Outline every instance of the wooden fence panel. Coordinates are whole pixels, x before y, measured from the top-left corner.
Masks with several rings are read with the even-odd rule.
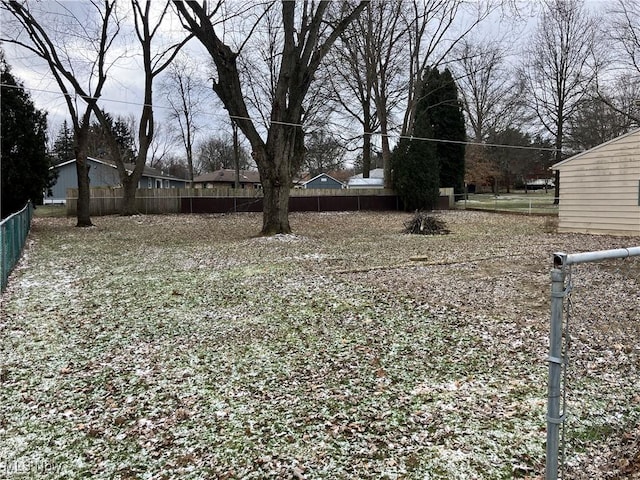
[[[143,214],[193,213],[262,212],[262,189],[207,188],[183,188],[181,189],[137,189],[136,202],[139,212]],[[398,210],[402,208],[401,202],[393,190],[385,189],[292,189],[290,195],[290,211],[345,211],[368,210]],[[106,187],[91,188],[90,216],[97,216],[119,214],[122,203],[122,189]],[[67,215],[72,216],[77,215],[77,189],[67,189]],[[442,188],[439,208],[450,208],[452,204],[452,193]]]

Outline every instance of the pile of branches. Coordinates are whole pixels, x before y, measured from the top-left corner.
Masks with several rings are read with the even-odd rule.
[[[431,235],[440,235],[449,234],[450,230],[447,229],[444,221],[437,217],[427,212],[417,210],[414,214],[413,217],[404,224],[405,228],[404,233],[412,234]]]

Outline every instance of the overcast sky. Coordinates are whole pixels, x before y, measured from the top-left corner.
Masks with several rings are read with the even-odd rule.
[[[136,118],[140,115],[143,98],[143,76],[140,57],[136,53],[137,39],[133,36],[132,13],[123,11],[122,15],[129,25],[123,30],[124,35],[113,50],[112,58],[118,57],[112,66],[99,104],[115,116],[126,116],[133,114]],[[31,95],[37,107],[48,112],[49,136],[54,137],[64,121],[69,119],[68,109],[61,93],[46,64],[32,53],[6,42],[3,46],[8,62],[15,77],[21,80]],[[210,76],[209,57],[197,40],[192,40],[184,50],[195,62],[199,69],[201,83],[207,84]],[[207,106],[204,120],[215,130],[230,128],[228,117],[217,101],[210,100],[211,105]],[[164,123],[169,112],[167,102],[161,92],[162,75],[154,84],[154,110],[157,122]],[[171,39],[186,34],[177,19],[169,17],[162,24],[158,40],[167,42]],[[63,2],[64,8],[81,18],[87,13],[88,2]],[[7,13],[2,11],[2,23],[7,26]],[[57,2],[43,2],[47,8],[55,7]],[[130,7],[128,2],[120,2],[118,6]],[[80,82],[86,88],[87,82]],[[80,57],[82,52],[75,51]],[[70,12],[59,12],[66,14]]]
[[[100,103],[106,110],[114,115],[139,117],[143,95],[143,75],[141,71],[140,58],[135,55],[137,40],[132,36],[132,12],[121,11],[122,16],[128,21],[128,27],[123,29],[125,34],[115,47],[119,57],[112,67]],[[67,107],[56,83],[49,72],[47,67],[32,54],[11,44],[3,45],[8,63],[11,65],[14,75],[22,81],[31,94],[37,107],[47,111],[50,129],[49,136],[54,137],[65,119],[69,119]],[[502,19],[497,15],[485,23],[473,34],[475,38],[484,37],[503,39],[511,46],[512,55],[509,60],[515,66],[519,60],[519,44],[535,26],[536,20],[533,16],[537,6],[536,2],[525,3],[522,11],[523,19],[517,26],[508,19]],[[200,122],[206,124],[205,130],[216,132],[231,130],[228,117],[216,99],[210,99],[204,109],[206,113]],[[197,40],[192,40],[185,49],[190,58],[195,60],[199,70],[200,82],[210,89],[208,79],[211,74],[210,57]],[[154,109],[157,123],[167,123],[168,108],[166,100],[160,93],[160,81],[154,84]],[[167,41],[185,35],[177,17],[169,16],[161,27],[161,38]],[[80,18],[86,15],[89,2],[61,2],[62,9]],[[46,1],[41,4],[48,8],[55,6],[56,2]],[[595,8],[601,6],[602,0],[588,2]],[[119,8],[130,8],[129,2],[119,2]],[[6,25],[6,13],[2,12],[2,23]]]

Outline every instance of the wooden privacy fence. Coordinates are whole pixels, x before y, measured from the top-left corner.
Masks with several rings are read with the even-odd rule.
[[[261,189],[208,188],[202,189],[186,188],[184,189],[138,189],[136,196],[137,210],[143,214],[197,213],[261,212],[263,207]],[[291,189],[289,207],[290,211],[348,211],[371,210],[402,210],[402,203],[394,191],[387,189]],[[122,202],[122,192],[121,188],[97,187],[91,189],[90,216],[119,214]],[[67,189],[67,215],[72,216],[77,214],[78,189]],[[453,194],[452,189],[441,189],[440,209],[451,208]]]

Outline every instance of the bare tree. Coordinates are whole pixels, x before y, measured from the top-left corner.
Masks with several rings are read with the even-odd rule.
[[[121,215],[132,215],[137,213],[136,200],[136,191],[146,163],[149,150],[154,134],[153,85],[155,78],[167,68],[181,49],[192,36],[188,35],[176,42],[161,48],[157,52],[153,51],[154,38],[158,33],[160,25],[168,13],[170,2],[166,1],[159,11],[155,5],[152,13],[152,2],[140,0],[131,0],[134,20],[135,32],[141,48],[144,77],[144,95],[141,114],[138,126],[138,149],[134,169],[129,173],[124,161],[115,135],[109,135],[112,158],[115,162],[118,170],[123,190],[123,201],[121,211]],[[105,129],[109,131],[108,117],[103,110],[94,103],[93,111]]]
[[[155,168],[159,169],[165,173],[179,178],[186,179],[189,175],[188,171],[188,167],[184,159],[169,153],[163,157],[161,161],[160,161],[155,164]]]
[[[626,133],[635,126],[632,118],[633,110],[633,99],[638,97],[625,98],[625,90],[630,87],[632,83],[622,82],[616,86],[592,88],[578,106],[575,113],[569,120],[567,124],[568,147],[577,152],[589,149]],[[638,93],[638,86],[636,82],[636,93]]]
[[[90,207],[89,167],[87,163],[87,146],[92,112],[103,92],[109,68],[107,55],[120,30],[120,24],[115,12],[115,2],[107,0],[101,3],[96,1],[89,4],[82,17],[62,3],[54,5],[51,11],[42,10],[17,1],[2,0],[2,9],[11,15],[17,24],[9,25],[4,22],[1,41],[14,44],[24,48],[46,62],[47,66],[63,95],[71,118],[74,134],[74,146],[78,184],[77,227],[91,226]],[[80,43],[85,52],[92,53],[79,56]],[[78,98],[82,99],[83,106],[79,105]],[[60,30],[64,30],[64,36],[60,36]]]
[[[596,46],[596,25],[580,0],[545,0],[544,9],[539,20],[537,28],[529,43],[530,47],[525,57],[525,65],[522,70],[531,107],[537,119],[546,131],[553,137],[556,150],[555,158],[556,162],[562,161],[563,155],[562,150],[567,138],[566,124],[575,114],[594,81],[594,67],[590,65]],[[556,172],[555,187],[556,203],[559,196],[559,172]]]
[[[415,0],[403,18],[408,28],[407,55],[409,63],[408,74],[408,97],[402,127],[402,135],[409,135],[413,128],[417,104],[423,94],[425,75],[428,69],[440,66],[460,42],[498,6],[498,2],[482,1],[468,4],[455,0],[435,0],[419,1]]]
[[[150,167],[156,168],[165,164],[167,160],[171,160],[172,154],[171,152],[176,143],[171,131],[166,124],[161,124],[156,122],[155,127],[154,136],[150,144],[149,149],[147,163]],[[183,177],[187,180],[188,174]],[[186,170],[189,171],[188,165]]]
[[[394,107],[400,100],[397,95],[402,91],[409,92],[402,78],[407,72],[405,61],[407,57],[402,50],[406,41],[410,41],[411,36],[410,32],[411,24],[407,20],[405,4],[401,1],[396,1],[388,8],[383,0],[375,3],[374,12],[370,17],[367,24],[372,40],[368,54],[372,58],[368,60],[374,67],[376,73],[373,77],[373,96],[380,133],[381,152],[384,172],[384,185],[387,189],[392,187],[391,169],[391,151],[389,139],[389,135],[391,128],[391,113]],[[410,15],[411,21],[420,21]],[[417,2],[412,5],[417,8]]]
[[[618,60],[624,63],[638,74],[640,74],[640,0],[618,0],[611,3],[608,10],[608,17],[610,21],[608,32],[609,37],[615,42],[618,50]]]
[[[494,41],[481,41],[476,43],[464,38],[455,52],[456,59],[453,66],[463,106],[471,132],[471,138],[478,143],[484,142],[490,131],[496,131],[509,127],[518,129],[524,122],[524,103],[522,99],[523,85],[506,65],[504,48],[498,43]]]
[[[477,144],[485,143],[488,137],[496,132],[516,131],[525,123],[524,104],[522,97],[523,84],[506,65],[504,47],[496,40],[488,40],[474,41],[465,37],[455,50],[455,59],[453,66],[468,127],[468,136]],[[496,179],[500,170],[499,159],[485,147],[481,145],[469,145],[465,151],[468,170],[467,181],[476,184],[480,182],[487,183],[487,178]]]
[[[166,77],[162,84],[162,91],[169,104],[169,119],[177,124],[177,136],[185,150],[189,174],[189,180],[193,181],[194,165],[194,147],[197,133],[199,129],[198,118],[204,111],[208,98],[208,93],[199,80],[197,70],[194,64],[190,62],[186,55],[181,55],[168,68]]]
[[[200,40],[213,59],[217,77],[213,82],[213,89],[250,143],[261,177],[264,193],[264,205],[262,235],[289,233],[288,204],[293,175],[299,170],[304,154],[304,135],[301,123],[304,114],[303,104],[312,81],[323,59],[340,34],[365,6],[365,1],[352,8],[347,2],[343,5],[333,5],[328,1],[282,2],[276,54],[280,59],[279,70],[274,73],[275,87],[273,99],[265,117],[269,119],[265,140],[260,133],[256,122],[250,117],[247,106],[248,88],[242,84],[237,59],[243,52],[243,48],[260,25],[273,4],[257,5],[253,8],[255,21],[247,32],[238,42],[234,49],[214,26],[214,17],[223,13],[221,1],[210,10],[196,2],[175,1],[175,5],[182,18],[184,26]]]
[[[326,132],[325,130],[318,130],[311,133],[307,146],[307,150],[304,160],[304,165],[309,174],[313,177],[319,174],[342,169],[344,165],[345,148],[336,136]]]
[[[339,47],[334,50],[336,54],[331,65],[332,74],[328,78],[337,102],[345,113],[348,119],[353,120],[359,124],[362,132],[362,172],[364,178],[368,178],[371,167],[372,141],[372,133],[377,127],[377,121],[372,96],[372,78],[375,72],[363,51],[367,49],[368,43],[368,35],[350,35],[343,38]]]
[[[227,134],[216,134],[209,137],[200,142],[196,150],[196,168],[199,173],[212,172],[221,169],[231,169],[237,166],[238,170],[248,170],[251,166],[251,158],[249,153],[241,146],[236,144],[231,136]]]
[[[625,70],[617,76],[613,82],[603,82],[598,85],[597,92],[599,100],[617,113],[626,117],[630,123],[636,125],[640,125],[640,0],[617,0],[607,5],[606,17],[609,21],[605,24],[606,36],[612,42],[613,48],[611,49],[612,63],[616,70],[621,67]],[[619,93],[615,95],[611,95],[612,90]]]
[[[243,84],[246,88],[249,111],[258,118],[261,124],[268,125],[270,110],[276,96],[281,57],[279,53],[283,47],[281,12],[276,8],[267,8],[264,14],[262,26],[256,31],[253,38],[243,46],[243,55],[238,56],[238,66]],[[301,122],[306,143],[310,131],[316,132],[322,129],[326,129],[336,113],[336,96],[331,86],[335,73],[335,64],[332,54],[341,49],[333,47],[316,70],[303,104],[303,114]],[[232,118],[232,127],[237,129],[237,124]]]
[[[359,21],[360,33],[365,40],[366,62],[361,68],[365,70],[371,67],[373,74],[370,79],[373,98],[379,129],[381,149],[385,173],[385,187],[391,187],[390,157],[391,151],[389,136],[394,128],[393,113],[399,105],[403,104],[402,110],[401,135],[407,135],[412,131],[418,101],[421,97],[424,78],[427,69],[441,64],[458,42],[462,39],[492,11],[491,4],[484,1],[468,5],[456,0],[416,0],[412,2],[376,0],[372,2]]]
[[[362,172],[364,178],[368,178],[372,160],[372,135],[380,126],[374,95],[374,84],[378,83],[378,92],[392,99],[388,103],[395,105],[404,90],[400,87],[390,92],[389,83],[397,85],[395,81],[402,65],[402,59],[400,55],[400,41],[389,34],[401,38],[404,32],[399,30],[396,25],[399,20],[399,10],[402,6],[401,2],[374,1],[369,3],[361,15],[340,36],[339,45],[333,53],[334,59],[332,73],[329,79],[338,103],[343,111],[347,112],[348,117],[359,123],[362,130]],[[388,105],[388,111],[392,110],[392,105]],[[388,130],[387,125],[383,125],[384,130]],[[384,115],[385,122],[389,116]],[[379,58],[384,55],[384,60]]]

